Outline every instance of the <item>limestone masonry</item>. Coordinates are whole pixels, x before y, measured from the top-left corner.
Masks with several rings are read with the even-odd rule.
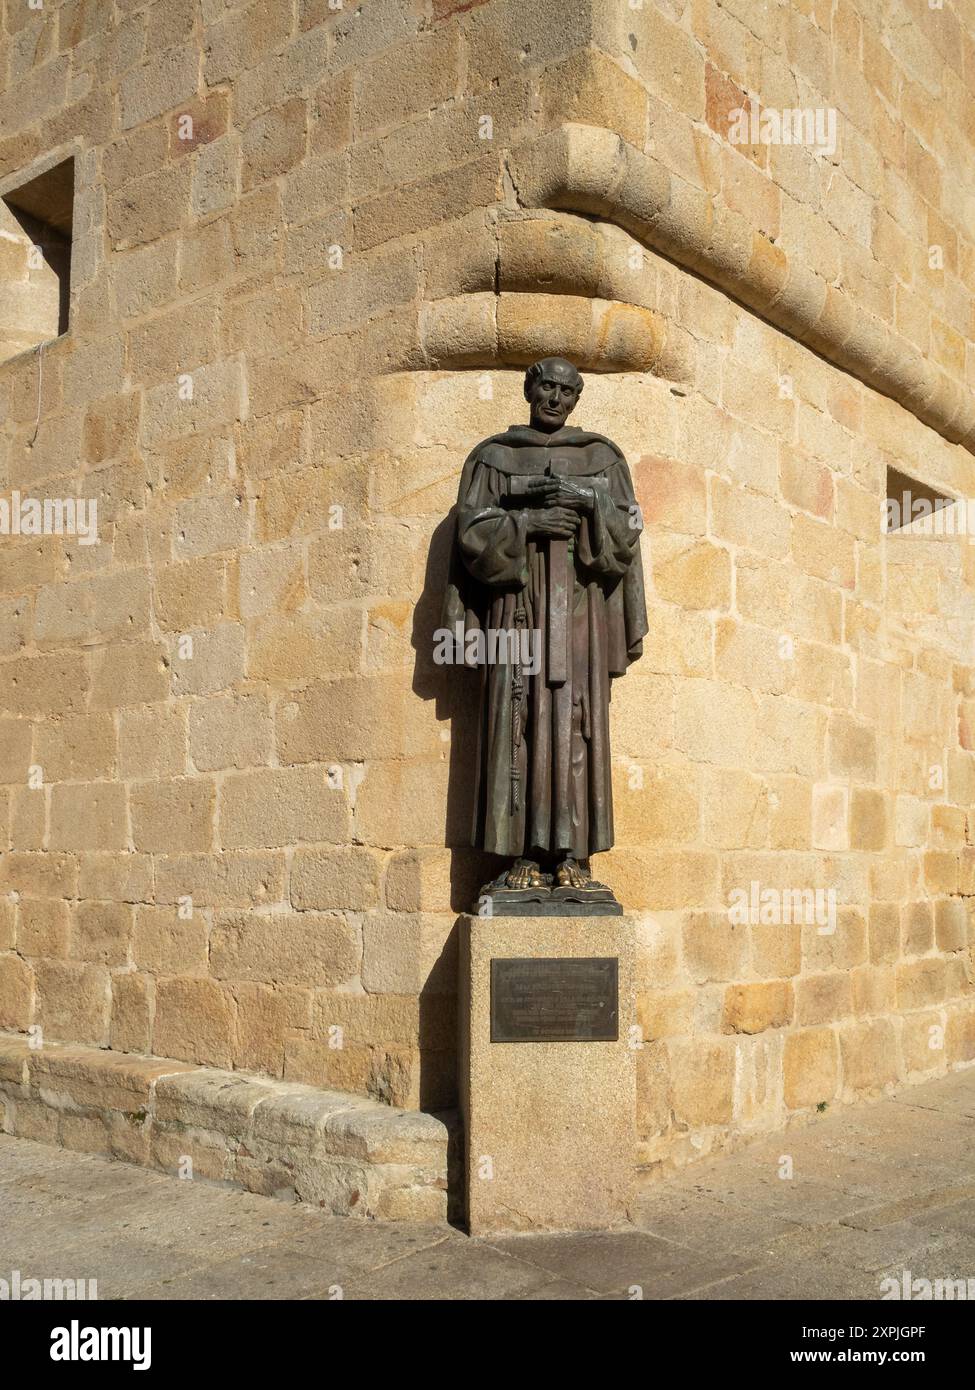
[[[458,919],[497,864],[467,848],[476,689],[433,661],[459,470],[473,443],[522,419],[525,364],[558,353],[585,371],[584,421],[626,451],[642,513],[650,636],[612,703],[616,848],[594,862],[636,926],[635,1017],[623,1020],[637,1073],[635,1166],[646,1176],[840,1104],[975,1062],[975,548],[968,533],[884,513],[888,497],[966,503],[975,493],[975,7],[959,0],[306,0],[2,0],[0,40],[0,806],[0,1128],[175,1170],[186,1154],[208,1175],[362,1214],[443,1219],[457,1088]]]

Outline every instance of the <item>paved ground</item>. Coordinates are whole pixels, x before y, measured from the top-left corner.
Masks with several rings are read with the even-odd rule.
[[[451,1229],[325,1217],[312,1210],[200,1183],[184,1182],[124,1165],[0,1135],[0,1277],[96,1278],[100,1299],[485,1299],[528,1300],[651,1299],[878,1299],[883,1276],[975,1279],[975,1069],[928,1085],[904,1090],[897,1099],[846,1110],[726,1159],[711,1160],[644,1193],[638,1229],[610,1234],[535,1236],[476,1242]],[[793,1177],[780,1176],[783,1156],[791,1156]]]

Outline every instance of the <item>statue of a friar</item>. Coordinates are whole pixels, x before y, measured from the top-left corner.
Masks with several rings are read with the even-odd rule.
[[[610,891],[592,879],[589,856],[612,847],[614,840],[609,722],[610,685],[640,656],[647,623],[640,549],[641,520],[627,464],[619,448],[607,437],[565,424],[583,390],[583,380],[571,362],[551,356],[527,370],[523,392],[530,407],[530,424],[512,427],[477,444],[464,464],[456,509],[456,541],[442,619],[469,663],[480,666],[481,683],[473,845],[515,861],[483,892],[493,897],[496,911],[544,910],[579,902],[594,910],[619,910]]]

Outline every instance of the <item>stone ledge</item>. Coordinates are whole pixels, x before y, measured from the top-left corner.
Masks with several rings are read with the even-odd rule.
[[[427,366],[432,369],[529,364],[547,351],[551,342],[560,335],[562,348],[582,370],[649,372],[672,381],[686,382],[691,378],[689,336],[654,310],[629,302],[564,294],[505,292],[470,293],[425,303],[420,318],[420,339]]]
[[[520,144],[510,156],[509,170],[521,207],[558,209],[602,217],[739,300],[762,317],[884,395],[890,396],[947,440],[975,453],[975,409],[968,389],[887,324],[753,229],[745,218],[722,207],[610,129],[571,123]]]
[[[455,1118],[394,1109],[353,1095],[153,1057],[141,1057],[89,1047],[50,1043],[35,1051],[23,1035],[0,1034],[0,1131],[110,1157],[180,1176],[191,1170],[193,1178],[235,1186],[264,1195],[309,1202],[333,1214],[440,1223],[447,1219],[448,1148],[454,1132]]]

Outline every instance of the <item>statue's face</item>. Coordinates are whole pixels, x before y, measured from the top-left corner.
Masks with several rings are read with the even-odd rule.
[[[576,405],[581,389],[578,376],[568,363],[548,365],[542,375],[532,383],[528,395],[531,413],[531,424],[533,428],[546,432],[554,432],[562,427]]]

